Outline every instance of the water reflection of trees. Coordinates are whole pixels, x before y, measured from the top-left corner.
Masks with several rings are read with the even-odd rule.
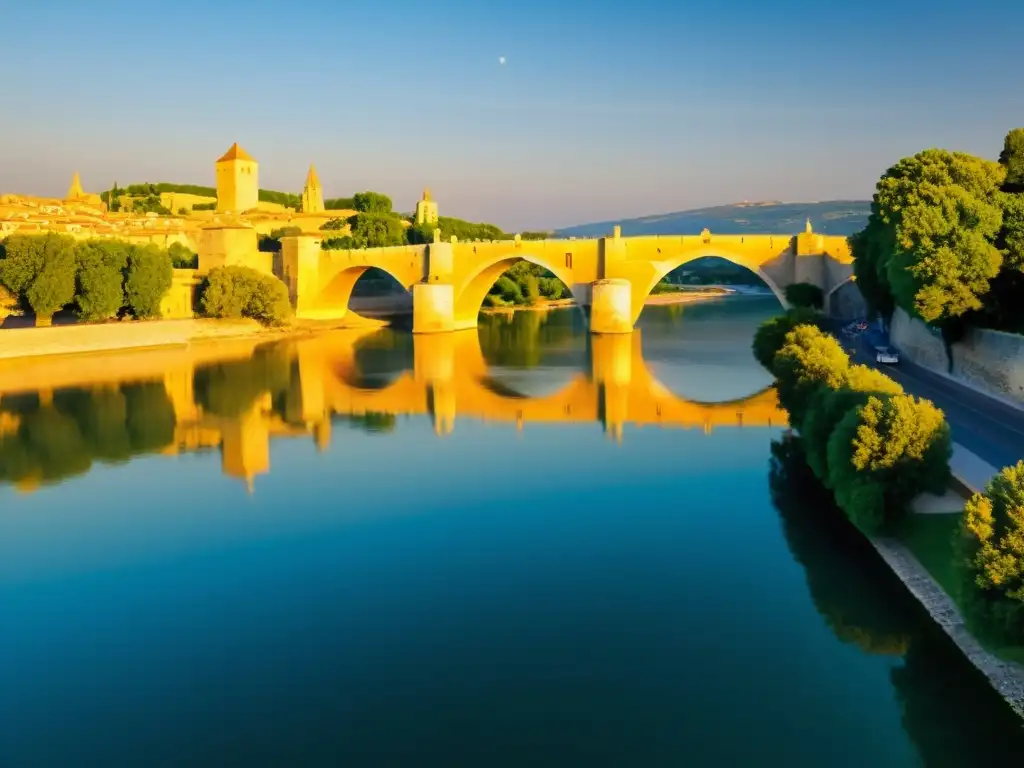
[[[867,653],[903,655],[903,662],[890,670],[890,678],[901,709],[901,723],[927,768],[960,768],[1015,754],[1024,754],[1024,731],[1015,715],[926,613],[858,532],[848,522],[835,507],[831,497],[808,469],[797,436],[788,436],[772,444],[769,483],[773,501],[780,515],[784,534],[794,558],[805,568],[808,587],[814,605],[839,640],[854,643]]]
[[[795,559],[804,567],[809,591],[816,608],[839,639],[856,644],[865,652],[902,655],[908,650],[910,629],[906,613],[907,601],[893,600],[892,595],[899,595],[904,590],[895,576],[879,562],[872,548],[849,524],[836,508],[829,494],[809,471],[797,437],[789,436],[771,445],[772,455],[769,482],[773,502],[779,512],[784,536]]]
[[[175,417],[173,406],[162,381],[153,381],[89,388],[70,388],[48,393],[0,397],[0,414],[5,425],[0,441],[0,480],[30,487],[40,483],[50,483],[88,472],[94,461],[109,463],[126,461],[135,456],[161,450],[174,441]]]
[[[272,344],[256,348],[250,358],[226,361],[197,367],[194,376],[194,393],[196,402],[207,413],[226,418],[234,418],[246,413],[251,409],[258,399],[269,394],[273,400],[277,395],[288,391],[292,383],[292,358],[285,344]]]
[[[578,310],[555,310],[550,311],[530,310],[505,313],[489,313],[481,314],[478,321],[478,331],[482,353],[488,365],[523,368],[537,367],[543,360],[545,353],[561,350],[568,350],[580,337],[583,320]]]

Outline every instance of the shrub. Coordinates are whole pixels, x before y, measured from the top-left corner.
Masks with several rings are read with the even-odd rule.
[[[322,231],[336,231],[345,229],[348,224],[347,219],[337,218],[332,218],[321,226],[319,229]]]
[[[796,307],[820,309],[824,306],[824,296],[822,290],[817,286],[813,284],[804,282],[790,284],[786,287],[784,293],[787,302]]]
[[[124,284],[127,304],[133,315],[139,319],[158,317],[162,300],[170,288],[173,280],[173,270],[170,258],[166,252],[154,245],[130,246]]]
[[[796,308],[763,322],[756,331],[753,342],[753,354],[760,364],[771,372],[775,356],[785,343],[786,335],[798,325],[807,325],[822,326],[825,320],[817,313],[807,308]]]
[[[942,411],[928,401],[904,394],[869,396],[867,403],[847,411],[830,436],[827,451],[829,486],[833,489],[838,504],[858,528],[869,534],[883,530],[903,517],[911,500],[922,492],[943,493],[950,479],[949,460],[951,453],[950,432]]]
[[[983,629],[1012,642],[1024,642],[1024,460],[1005,468],[990,480],[984,494],[975,494],[966,504],[958,543],[963,562],[964,586],[963,595],[969,617],[983,624]]]
[[[849,367],[849,359],[837,341],[814,326],[799,325],[785,336],[786,343],[775,356],[773,367],[780,404],[788,411],[791,425],[800,429],[811,395],[820,384],[835,390],[843,383]]]
[[[292,311],[286,286],[277,278],[247,267],[227,266],[211,270],[204,287],[201,303],[205,315],[221,318],[235,318],[248,317],[267,325],[283,325],[291,315]]]
[[[126,243],[107,240],[89,240],[77,244],[77,300],[79,317],[87,321],[98,321],[115,317],[125,304],[124,275],[128,260],[129,247]]]

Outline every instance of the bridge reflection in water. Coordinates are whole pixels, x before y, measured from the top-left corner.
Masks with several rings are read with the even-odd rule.
[[[414,337],[376,331],[337,331],[301,339],[258,345],[251,341],[178,349],[41,360],[0,369],[0,479],[27,491],[89,471],[94,462],[122,462],[146,453],[174,454],[220,448],[224,474],[246,480],[251,490],[254,477],[270,471],[270,440],[279,436],[312,436],[319,450],[330,447],[332,422],[347,418],[369,429],[389,429],[398,415],[429,415],[437,435],[451,434],[458,418],[513,423],[521,430],[529,422],[600,422],[611,439],[621,442],[625,424],[710,431],[721,427],[786,426],[786,413],[779,408],[774,389],[768,388],[740,400],[716,403],[688,402],[669,391],[652,374],[643,360],[641,333],[589,337],[586,363],[561,390],[543,397],[528,397],[497,382],[485,359],[477,330]],[[366,369],[375,349],[404,344],[405,368],[388,381],[374,380]]]

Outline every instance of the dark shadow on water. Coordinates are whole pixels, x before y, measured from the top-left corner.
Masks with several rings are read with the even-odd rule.
[[[819,614],[838,639],[869,653],[902,657],[902,664],[892,667],[890,675],[896,697],[902,708],[902,724],[927,768],[957,768],[986,764],[1024,753],[1024,730],[1019,719],[932,619],[858,531],[851,526],[806,465],[798,437],[789,435],[772,443],[769,482],[773,503],[778,511],[785,539],[796,561],[805,569],[809,594]]]

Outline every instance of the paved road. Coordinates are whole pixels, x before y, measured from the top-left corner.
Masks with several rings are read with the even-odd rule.
[[[901,384],[908,393],[929,399],[944,411],[951,428],[953,440],[995,467],[1000,468],[1015,463],[1024,456],[1024,411],[1005,404],[902,359],[898,365],[880,365],[875,362],[873,346],[869,344],[866,333],[854,340],[843,337],[842,342],[852,356],[853,361],[881,369]]]

